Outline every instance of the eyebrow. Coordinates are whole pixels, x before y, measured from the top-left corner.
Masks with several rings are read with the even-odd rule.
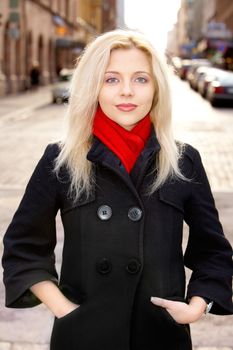
[[[150,76],[151,74],[149,72],[145,71],[137,71],[132,74],[146,74]],[[120,72],[116,71],[106,71],[105,74],[122,74]]]

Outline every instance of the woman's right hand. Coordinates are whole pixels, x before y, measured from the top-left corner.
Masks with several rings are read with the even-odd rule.
[[[33,285],[30,289],[36,296],[39,299],[49,308],[54,315],[55,317],[59,318],[63,317],[74,310],[80,306],[72,302],[64,296],[55,283],[51,281],[42,281]]]
[[[60,308],[62,309],[58,311],[60,312],[57,312],[55,316],[59,319],[60,318],[64,317],[76,309],[79,308],[79,305],[75,304],[71,302],[67,299],[68,301],[68,303],[65,303],[63,308]]]

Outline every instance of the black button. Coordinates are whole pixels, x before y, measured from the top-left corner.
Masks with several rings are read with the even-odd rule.
[[[102,220],[108,220],[110,219],[112,215],[112,211],[111,207],[110,207],[107,205],[103,205],[99,207],[97,213],[98,217]]]
[[[139,272],[141,268],[141,263],[136,259],[131,259],[128,264],[127,263],[126,270],[131,274],[135,274]]]
[[[106,274],[110,272],[112,268],[112,264],[110,262],[107,258],[103,258],[98,262],[97,263],[97,271],[102,274]]]
[[[129,209],[128,214],[129,219],[133,221],[139,221],[141,219],[142,215],[142,210],[140,208],[136,207],[133,207]]]

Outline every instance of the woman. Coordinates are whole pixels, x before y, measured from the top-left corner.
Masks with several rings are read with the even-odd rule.
[[[51,350],[99,350],[177,350],[187,350],[192,348],[188,324],[197,321],[207,309],[216,314],[231,314],[233,310],[231,298],[231,277],[232,273],[231,248],[223,233],[205,172],[199,154],[193,147],[175,142],[172,135],[171,122],[171,105],[166,68],[150,43],[139,33],[117,30],[100,36],[87,47],[74,73],[67,116],[67,129],[64,139],[59,143],[49,145],[31,177],[22,201],[4,238],[5,251],[3,256],[4,280],[6,287],[6,307],[30,307],[44,302],[56,317],[51,339]],[[54,249],[56,242],[55,218],[60,209],[64,230],[63,260],[59,282],[55,268]],[[190,227],[189,241],[184,257],[182,253],[182,235],[183,219]],[[184,263],[193,273],[185,295]]]

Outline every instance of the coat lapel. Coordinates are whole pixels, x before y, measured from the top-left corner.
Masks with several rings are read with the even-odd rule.
[[[160,148],[155,132],[152,130],[151,134],[143,150],[137,160],[130,174],[128,174],[125,168],[117,156],[106,146],[97,138],[95,137],[91,148],[87,155],[87,159],[92,162],[96,164],[101,165],[107,168],[115,173],[120,177],[139,200],[140,200],[139,195],[137,190],[139,187],[145,175],[148,168],[155,159],[155,155],[159,152]]]
[[[155,158],[157,154],[160,150],[161,148],[159,144],[154,130],[152,130],[151,134],[143,150],[139,156],[130,174],[130,176],[132,179],[136,188],[138,189],[141,184],[143,179],[152,163],[153,161],[155,164]]]

